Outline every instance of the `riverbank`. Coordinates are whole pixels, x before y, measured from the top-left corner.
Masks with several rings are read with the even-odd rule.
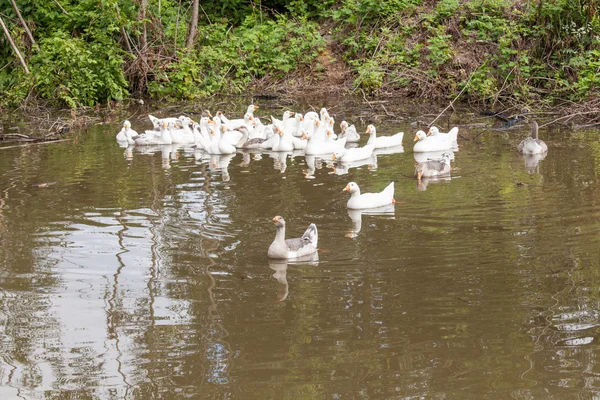
[[[262,8],[250,7],[238,0],[219,5],[204,1],[200,15],[194,15],[195,0],[187,11],[171,3],[128,5],[103,0],[99,2],[84,1],[58,9],[55,2],[48,1],[47,8],[21,10],[22,18],[10,7],[5,10],[9,35],[16,47],[2,41],[0,51],[5,67],[0,70],[0,90],[5,94],[0,101],[1,109],[37,110],[52,107],[69,107],[77,116],[98,105],[109,110],[142,100],[159,102],[206,101],[213,96],[300,97],[313,93],[357,96],[367,103],[397,97],[438,100],[446,104],[456,101],[467,102],[482,111],[499,111],[510,114],[531,112],[556,114],[557,122],[590,125],[600,123],[600,22],[595,1],[554,3],[505,0],[501,2],[444,0],[431,2],[416,0],[394,0],[350,2],[331,0],[285,4],[265,1]],[[31,35],[23,35],[25,25],[31,30]],[[15,55],[22,54],[22,64]]]

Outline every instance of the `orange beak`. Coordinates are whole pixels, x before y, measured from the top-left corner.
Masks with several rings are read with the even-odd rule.
[[[301,115],[299,118],[300,121],[303,121],[304,119],[303,115],[302,117]]]
[[[427,136],[430,136],[432,134],[431,129],[432,128],[430,128],[427,133]]]
[[[345,191],[349,191],[350,189],[349,185],[348,185],[342,190]]]
[[[272,221],[276,223],[279,221],[278,217],[274,217]]]
[[[335,154],[332,155],[332,160],[336,160],[336,158],[337,158]]]
[[[259,107],[260,106],[254,105],[254,110],[258,109]]]
[[[417,135],[415,135],[414,140],[414,141],[418,141],[419,139]]]
[[[327,130],[327,135],[330,136],[331,136],[332,132],[330,129],[328,132]]]
[[[368,129],[364,132],[366,133],[370,133],[370,128],[366,128]]]
[[[301,139],[306,140],[307,138],[307,137],[306,133],[303,133],[301,137]]]
[[[316,120],[315,123],[316,126],[319,126],[320,125],[320,121],[318,120]]]

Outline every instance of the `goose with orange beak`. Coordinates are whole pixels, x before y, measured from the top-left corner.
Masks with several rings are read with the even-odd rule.
[[[394,193],[394,182],[392,182],[382,191],[378,193],[365,193],[361,194],[359,186],[355,182],[351,182],[342,190],[351,193],[350,198],[347,203],[347,208],[352,209],[364,209],[381,207],[392,204],[395,204]]]
[[[415,174],[420,181],[422,177],[438,177],[450,175],[452,170],[450,162],[450,154],[445,152],[440,160],[429,160],[424,162],[420,162],[416,164],[415,170]]]
[[[276,227],[276,235],[268,250],[268,257],[272,259],[292,259],[315,253],[317,251],[318,237],[318,232],[315,224],[311,223],[301,238],[285,239],[285,231],[286,221],[280,216],[273,217],[273,222]]]
[[[430,152],[450,150],[453,143],[449,135],[445,135],[427,136],[424,131],[420,130],[415,134],[414,141],[416,142],[413,148],[413,152],[417,153],[420,152]]]
[[[396,133],[395,135],[389,136],[376,136],[376,130],[375,126],[371,124],[370,126],[369,124],[365,133],[370,134],[370,137],[367,144],[375,144],[375,149],[391,147],[401,146],[404,134],[403,132]]]
[[[449,135],[448,139],[454,142],[458,141],[457,140],[458,131],[458,127],[453,127],[450,131],[446,133],[440,132],[438,127],[434,126],[432,126],[428,131],[428,136]]]
[[[360,136],[357,131],[355,125],[349,125],[349,123],[345,120],[340,123],[341,132],[338,138],[341,138],[346,137],[347,143],[358,143],[360,140]]]

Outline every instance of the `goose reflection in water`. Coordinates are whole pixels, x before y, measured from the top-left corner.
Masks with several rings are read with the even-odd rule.
[[[395,208],[394,204],[390,204],[385,206],[381,207],[366,209],[347,209],[347,213],[352,221],[352,228],[345,236],[349,238],[353,238],[357,237],[362,228],[362,215],[375,216],[383,216],[389,219],[395,219]]]
[[[212,172],[221,172],[222,180],[226,182],[230,181],[230,176],[228,170],[229,165],[231,161],[236,155],[236,153],[231,154],[222,154],[224,155],[212,154],[210,155],[209,166],[209,170]]]
[[[279,284],[279,289],[276,301],[281,302],[286,300],[289,294],[289,287],[287,279],[287,271],[288,265],[305,265],[318,266],[319,262],[318,252],[295,259],[291,262],[287,260],[269,259],[269,268],[275,271],[272,276],[276,279]]]
[[[132,161],[133,159],[133,153],[135,146],[136,145],[128,145],[125,149],[123,154],[124,158],[128,161]]]
[[[333,173],[337,175],[343,175],[348,174],[351,168],[358,168],[363,166],[367,166],[370,171],[373,171],[377,169],[377,155],[373,154],[368,158],[364,159],[350,162],[337,162],[333,169]]]
[[[315,177],[314,175],[317,169],[323,169],[323,160],[321,157],[310,155],[305,155],[305,160],[307,169],[303,170],[303,173],[306,179],[314,179]],[[326,163],[326,165],[333,167],[333,163]]]
[[[170,144],[164,144],[162,145],[156,145],[136,146],[135,149],[136,152],[143,155],[153,155],[159,152],[161,153],[162,167],[165,169],[171,169],[171,162],[176,162],[179,160],[179,156],[178,149],[183,147],[182,145]]]
[[[546,157],[548,152],[540,154],[523,154],[522,157],[525,164],[525,167],[529,175],[530,174],[534,174],[539,173],[539,162]]]
[[[397,146],[388,147],[382,148],[376,148],[373,152],[374,155],[387,155],[400,153],[404,153],[404,149],[403,145],[399,145]]]
[[[281,151],[277,152],[269,152],[268,155],[274,160],[273,162],[274,168],[282,173],[286,172],[287,166],[287,162],[288,156],[292,156],[293,152],[286,152]]]
[[[440,160],[444,154],[448,154],[451,162],[455,160],[454,151],[448,150],[443,151],[427,152],[421,152],[413,153],[414,158],[416,163],[420,163],[435,160]]]
[[[450,176],[443,176],[441,177],[432,177],[428,178],[424,177],[419,180],[417,180],[417,190],[419,191],[423,191],[427,190],[427,186],[431,183],[437,183],[447,181],[449,181],[453,178]]]
[[[244,150],[239,152],[242,154],[242,162],[237,165],[241,167],[246,167],[250,166],[251,162],[254,161],[258,161],[262,159],[262,155],[260,150]]]

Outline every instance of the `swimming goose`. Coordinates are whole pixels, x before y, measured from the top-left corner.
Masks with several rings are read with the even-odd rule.
[[[400,132],[394,135],[390,136],[384,136],[376,137],[376,131],[375,126],[371,124],[367,128],[366,133],[371,134],[367,144],[374,144],[376,149],[379,148],[393,147],[397,146],[402,145],[402,142],[404,133]]]
[[[419,129],[415,135],[414,141],[418,141],[416,142],[413,148],[413,152],[426,152],[439,151],[450,150],[452,147],[453,140],[452,142],[450,135],[445,135],[427,136],[425,132]]]
[[[160,130],[163,121],[167,122],[167,123],[171,122],[175,125],[179,120],[180,119],[173,117],[169,117],[163,118],[161,119],[149,114],[148,116],[152,123],[154,128],[154,130]]]
[[[293,151],[294,149],[293,137],[290,133],[285,131],[281,128],[275,125],[275,134],[278,134],[280,137],[277,143],[273,145],[273,150],[278,152],[282,151],[286,152]]]
[[[236,145],[236,148],[241,149],[259,149],[264,148],[263,145],[268,139],[259,138],[249,139],[249,135],[250,133],[246,127],[243,126],[238,129],[242,134],[241,138]]]
[[[349,125],[349,123],[345,120],[340,123],[341,132],[338,138],[347,137],[347,143],[357,143],[360,141],[360,137],[354,125]]]
[[[123,126],[119,133],[117,134],[116,138],[117,142],[130,144],[134,144],[134,138],[138,137],[139,136],[137,132],[135,130],[131,129],[131,125],[130,121],[126,120],[123,122]]]
[[[317,133],[313,134],[313,136],[307,138],[308,142],[305,150],[307,155],[314,155],[334,153],[336,151],[345,147],[346,138],[344,138],[337,140],[330,139],[333,134],[331,130],[327,131],[327,136],[328,140],[323,141],[316,137]],[[306,135],[303,135],[303,139],[304,139]]]
[[[526,138],[517,146],[517,150],[521,153],[526,154],[542,154],[547,152],[548,148],[546,144],[542,140],[538,138],[538,125],[536,121],[531,121],[530,126],[530,136]]]
[[[175,128],[171,130],[172,143],[179,144],[189,144],[194,143],[194,134],[189,124],[195,122],[188,117],[184,116],[180,116],[177,121],[174,125],[178,123],[182,128]]]
[[[341,148],[335,151],[332,156],[332,160],[336,160],[340,162],[351,162],[366,159],[372,156],[375,145],[373,143],[364,145],[366,146],[347,149],[345,148]]]
[[[450,154],[445,152],[442,156],[441,160],[431,160],[423,162],[417,163],[415,170],[415,174],[420,181],[422,177],[435,177],[447,175],[451,173],[452,169],[450,163]]]
[[[277,216],[272,219],[277,229],[275,238],[268,250],[268,257],[275,259],[284,259],[295,258],[311,254],[317,251],[318,235],[316,224],[311,223],[301,238],[285,239],[285,221],[281,216]]]
[[[150,131],[143,134],[135,138],[135,144],[140,146],[145,145],[154,145],[171,144],[172,142],[171,131],[174,126],[172,122],[167,123],[166,121],[161,121],[161,129],[159,134]]]
[[[382,192],[376,193],[367,193],[361,194],[359,187],[355,182],[351,182],[342,190],[349,192],[351,196],[347,203],[347,208],[354,209],[361,209],[381,207],[391,204],[395,204],[394,195],[394,182],[391,182]]]
[[[432,126],[428,131],[428,136],[449,135],[449,139],[454,142],[458,141],[457,140],[458,131],[458,127],[453,127],[449,132],[445,133],[440,132],[438,128],[436,126]]]

